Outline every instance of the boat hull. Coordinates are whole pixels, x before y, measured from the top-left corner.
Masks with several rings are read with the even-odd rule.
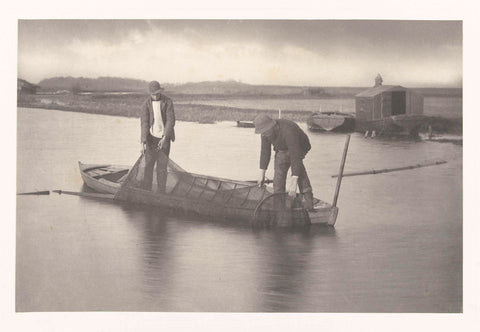
[[[108,172],[113,173],[117,169],[126,170],[127,173],[129,169],[128,167],[117,167],[109,165],[81,164],[83,163],[79,162],[79,166],[81,175],[84,182],[86,186],[95,191],[101,193],[116,194],[120,188],[121,184],[115,181],[110,181],[102,177],[97,178],[90,171],[101,169],[108,169]]]
[[[278,226],[307,225],[314,224],[335,225],[338,209],[319,199],[315,206],[315,211],[309,212],[300,207],[294,207],[289,214],[289,220],[275,221],[275,215],[270,211],[259,209],[260,204],[255,207],[246,205],[230,206],[226,204],[220,204],[213,199],[205,197],[201,199],[202,193],[195,198],[191,198],[167,193],[158,193],[139,188],[122,186],[122,179],[127,176],[129,168],[124,166],[84,164],[79,162],[80,172],[85,185],[96,192],[116,195],[122,187],[122,195],[120,200],[130,202],[143,204],[187,212],[216,219],[221,219],[230,222],[262,224],[274,224]],[[252,185],[251,183],[237,181],[236,183]]]
[[[237,127],[248,128],[253,128],[255,127],[253,122],[251,121],[237,121]]]
[[[308,129],[312,131],[327,132],[350,132],[354,131],[355,127],[355,119],[352,115],[344,113],[336,112],[324,112],[320,113],[314,113],[307,119],[307,123]]]

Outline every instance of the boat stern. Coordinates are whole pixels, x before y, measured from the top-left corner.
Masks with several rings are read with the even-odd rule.
[[[329,204],[324,202],[320,202],[319,204],[316,204],[313,211],[308,211],[309,218],[311,224],[322,224],[330,226],[334,226],[335,225],[338,213],[338,207]]]

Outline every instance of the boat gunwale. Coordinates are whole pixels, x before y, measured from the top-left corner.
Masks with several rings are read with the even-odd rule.
[[[355,118],[355,114],[353,113],[349,113],[334,111],[327,111],[323,112],[313,112],[310,116],[310,118],[314,118],[316,116],[320,116],[324,115],[329,116],[335,115],[349,118]]]
[[[254,183],[250,181],[244,180],[236,180],[224,178],[208,175],[193,173],[185,171],[186,172],[176,171],[171,172],[174,173],[185,173],[190,175],[196,178],[207,179],[230,183],[243,185],[248,186],[254,185]],[[121,165],[103,164],[97,164],[99,165],[91,164],[85,164],[79,161],[78,160],[79,166],[81,171],[86,173],[90,170],[105,167],[124,167],[130,171],[131,167]]]

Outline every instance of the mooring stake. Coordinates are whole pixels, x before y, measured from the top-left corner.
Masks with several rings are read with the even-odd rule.
[[[337,202],[342,179],[343,177],[343,173],[348,149],[350,137],[350,135],[347,135],[346,139],[343,153],[339,171],[336,187],[335,193],[332,205],[334,207],[336,207]]]

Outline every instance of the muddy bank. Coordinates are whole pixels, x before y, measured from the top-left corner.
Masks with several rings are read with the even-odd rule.
[[[437,116],[431,116],[426,118],[424,124],[421,129],[421,132],[428,133],[429,130],[431,130],[433,134],[443,134],[462,135],[463,131],[463,123],[462,118],[453,118],[449,119]]]

